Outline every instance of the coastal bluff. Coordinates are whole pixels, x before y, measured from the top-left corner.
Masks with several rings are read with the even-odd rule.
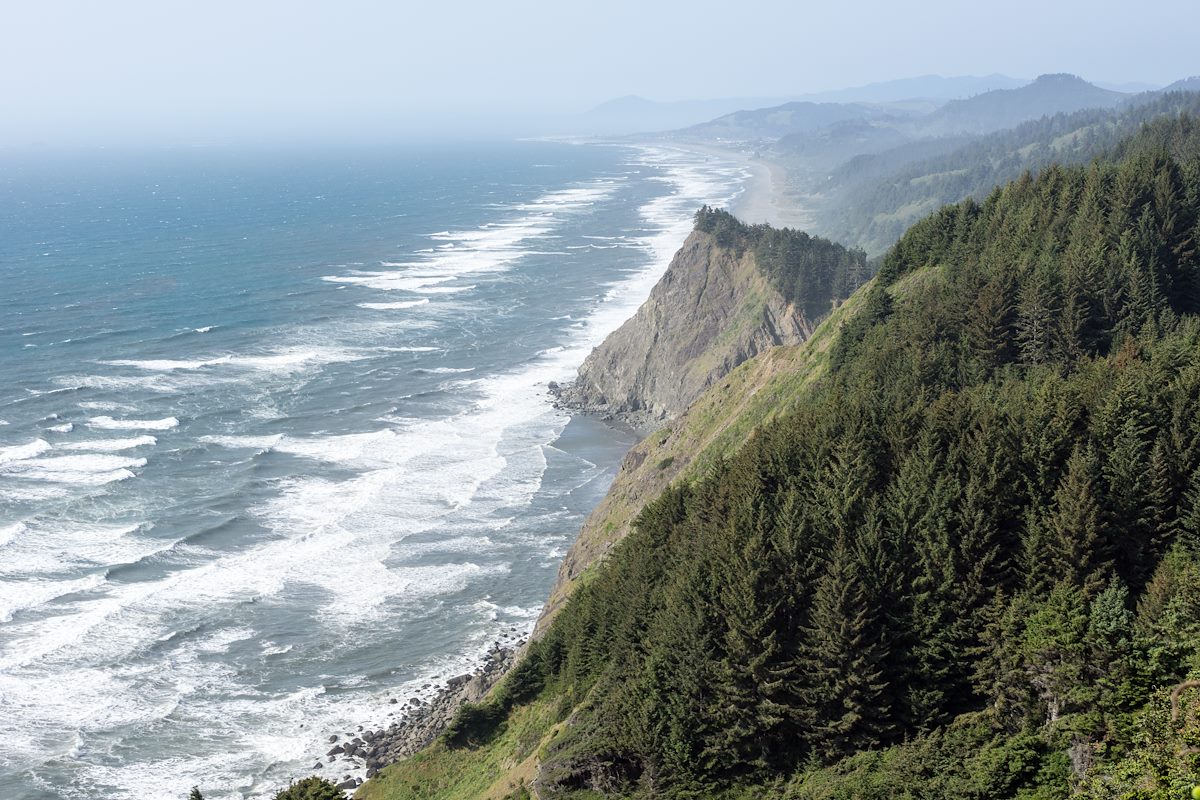
[[[641,308],[586,358],[574,382],[557,390],[561,406],[621,418],[646,431],[678,416],[708,388],[740,364],[773,346],[799,344],[811,335],[813,327],[803,311],[787,300],[758,266],[752,249],[721,245],[715,235],[697,229],[690,234]]]

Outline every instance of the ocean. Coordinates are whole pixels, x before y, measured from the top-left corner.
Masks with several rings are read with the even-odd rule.
[[[748,176],[734,162],[660,145],[511,142],[356,152],[239,152],[223,149],[0,155],[0,796],[8,800],[182,800],[194,784],[211,800],[264,797],[313,770],[330,734],[386,726],[409,700],[470,669],[490,647],[527,634],[579,525],[607,488],[632,434],[554,409],[546,384],[569,379],[588,352],[637,308],[685,237],[700,204],[729,205]]]

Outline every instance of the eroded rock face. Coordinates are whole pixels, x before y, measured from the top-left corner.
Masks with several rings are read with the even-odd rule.
[[[640,309],[586,358],[574,383],[559,390],[562,405],[604,414],[628,415],[642,428],[678,415],[707,388],[744,361],[773,346],[802,343],[812,332],[812,326],[801,311],[789,304],[756,267],[753,256],[718,246],[712,236],[697,230],[690,235]]]

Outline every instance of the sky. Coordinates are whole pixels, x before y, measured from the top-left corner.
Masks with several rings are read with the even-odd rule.
[[[5,0],[0,33],[0,145],[138,141],[168,142],[419,136],[449,131],[515,130],[525,121],[580,112],[611,98],[634,94],[659,100],[787,96],[921,74],[1034,76],[1049,72],[1071,72],[1097,82],[1164,84],[1200,72],[1194,0],[1044,0],[879,2],[780,0],[321,0]]]

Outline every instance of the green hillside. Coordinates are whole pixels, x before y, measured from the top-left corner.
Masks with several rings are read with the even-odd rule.
[[[974,200],[947,207],[914,225],[888,253],[878,274],[826,326],[819,358],[801,358],[803,381],[752,380],[788,389],[753,425],[722,418],[741,444],[710,438],[706,456],[643,508],[629,534],[578,586],[540,639],[485,703],[464,709],[438,745],[388,769],[359,790],[363,798],[585,797],[1002,798],[1178,798],[1200,775],[1200,690],[1174,687],[1200,675],[1200,128],[1187,116],[1161,119],[1090,167],[1052,167]],[[700,408],[734,407],[741,398],[716,399],[753,373],[755,358],[701,398]]]

